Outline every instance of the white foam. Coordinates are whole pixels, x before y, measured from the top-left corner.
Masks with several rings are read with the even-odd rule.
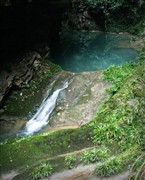
[[[37,132],[43,127],[48,124],[49,121],[48,120],[55,107],[57,99],[58,96],[60,92],[68,87],[68,82],[66,82],[63,86],[63,87],[57,90],[49,97],[43,101],[40,107],[36,113],[26,124],[26,125],[25,129],[24,134],[28,135],[32,135],[33,133]]]

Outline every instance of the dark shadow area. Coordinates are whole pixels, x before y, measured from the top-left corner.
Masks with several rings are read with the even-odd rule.
[[[10,64],[13,64],[16,60],[17,56],[29,50],[36,50],[46,45],[50,44],[53,36],[59,31],[61,19],[61,15],[65,10],[68,6],[68,4],[54,3],[57,1],[36,0],[29,3],[23,0],[13,1],[10,6],[0,6],[0,16],[1,32],[0,37],[1,41],[0,46],[0,70],[8,68]]]

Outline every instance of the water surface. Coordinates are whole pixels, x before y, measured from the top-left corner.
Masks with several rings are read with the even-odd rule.
[[[131,37],[129,35],[121,34],[116,34],[100,32],[85,32],[74,31],[60,35],[61,39],[61,41],[59,45],[55,42],[54,51],[52,54],[55,63],[61,66],[63,70],[74,72],[92,71],[101,70],[105,69],[111,65],[120,65],[126,62],[132,61],[136,61],[137,51],[130,46]]]

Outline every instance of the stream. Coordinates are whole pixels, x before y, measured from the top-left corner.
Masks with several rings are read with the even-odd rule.
[[[67,82],[65,82],[63,86],[61,87],[63,88],[58,89],[55,91],[54,91],[52,95],[44,99],[42,103],[33,117],[27,122],[23,132],[19,134],[24,135],[32,135],[36,132],[37,132],[42,129],[42,127],[46,126],[48,124],[49,120],[49,118],[55,107],[56,103],[59,93],[68,87],[69,83]]]
[[[111,65],[120,65],[126,62],[132,61],[136,61],[137,51],[130,46],[131,37],[129,35],[121,34],[116,34],[100,32],[70,32],[69,34],[65,34],[61,37],[63,38],[61,52],[56,59],[54,55],[55,63],[61,65],[62,69],[73,72],[78,72],[95,71],[105,69]],[[55,107],[58,95],[62,91],[68,87],[68,82],[65,82],[63,86],[55,91],[53,93],[51,96],[43,100],[42,104],[41,104],[36,113],[26,124],[25,129],[23,133],[25,135],[33,135],[33,133],[40,131],[43,127],[47,125],[49,121],[49,118]]]
[[[121,34],[115,34],[99,32],[72,32],[68,34],[63,34],[60,42],[53,47],[52,56],[56,64],[60,65],[63,70],[55,80],[56,81],[55,88],[51,86],[52,93],[50,94],[47,92],[44,99],[37,109],[36,113],[22,126],[18,130],[14,135],[21,136],[32,135],[40,131],[43,132],[49,132],[49,125],[53,128],[59,129],[60,127],[71,126],[77,128],[89,122],[94,116],[97,112],[101,103],[107,96],[106,89],[110,84],[103,80],[103,75],[100,70],[105,69],[111,65],[120,65],[126,62],[132,62],[136,61],[137,51],[130,45],[131,37],[127,35]],[[84,166],[82,167],[74,168],[74,169],[53,174],[49,179],[55,180],[60,179],[64,180],[71,179],[76,179],[81,180],[90,179],[94,180],[97,178],[93,174],[94,170],[94,166]],[[120,174],[113,177],[104,179],[104,180],[117,179],[124,179],[128,176],[128,172],[124,172]],[[71,83],[67,81],[69,76]],[[49,91],[47,88],[46,91]],[[44,180],[49,178],[45,178]],[[12,175],[15,176],[16,174]]]
[[[97,111],[98,107],[105,95],[105,89],[108,85],[103,82],[102,75],[96,73],[100,71],[100,70],[105,69],[111,65],[120,65],[126,62],[132,62],[136,61],[137,54],[137,50],[131,45],[131,36],[124,34],[117,34],[101,32],[75,31],[70,32],[66,32],[60,35],[60,41],[53,43],[51,55],[54,60],[54,63],[58,64],[64,70],[62,74],[66,74],[61,78],[57,77],[55,81],[62,82],[63,85],[57,86],[50,96],[47,95],[37,109],[37,112],[28,119],[27,123],[22,120],[21,125],[19,119],[14,127],[12,123],[8,128],[6,124],[7,131],[3,130],[5,132],[0,134],[0,139],[3,140],[8,137],[12,137],[16,135],[32,135],[42,129],[42,133],[45,126],[47,131],[49,131],[48,125],[50,124],[54,128],[62,127],[70,125],[71,126],[79,126],[83,119],[84,123],[89,122]],[[65,81],[70,76],[75,76],[74,82],[71,85],[69,90],[65,92],[65,98],[62,98],[62,103],[60,100],[59,104],[64,104],[61,106],[56,106],[57,100],[60,92],[67,88],[69,83]],[[95,98],[97,102],[94,102],[94,98]],[[32,112],[32,109],[29,111]]]

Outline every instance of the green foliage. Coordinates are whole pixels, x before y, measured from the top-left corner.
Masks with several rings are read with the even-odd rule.
[[[145,19],[142,20],[137,22],[136,23],[133,27],[129,26],[131,27],[128,27],[128,32],[133,33],[131,34],[136,34],[140,36],[145,36]]]
[[[145,14],[145,1],[127,0],[85,0],[83,2],[85,7],[86,6],[89,10],[89,8],[93,8],[93,12],[95,10],[97,15],[101,14],[101,18],[102,16],[104,19],[104,24],[105,30],[110,31],[120,32],[121,31],[125,31],[136,34],[142,34],[142,36],[145,32],[144,18]]]
[[[96,171],[97,175],[100,175],[102,177],[110,176],[119,172],[125,167],[130,163],[128,162],[132,162],[139,153],[140,153],[137,147],[135,146],[133,147],[128,150],[127,150],[119,155],[115,156],[113,156],[108,159],[104,162],[102,163],[98,163],[96,166]]]
[[[142,61],[142,65],[145,61],[145,44],[141,52],[138,57],[140,61],[141,63]]]
[[[140,179],[140,180],[144,179],[142,178],[145,177],[145,153],[143,153],[135,160],[134,164],[133,164],[129,174],[128,180]]]
[[[71,155],[67,155],[65,158],[65,161],[66,167],[70,169],[73,168],[74,164],[75,164],[76,160],[75,156]]]
[[[90,150],[86,151],[82,154],[81,160],[85,163],[87,164],[90,163],[94,163],[98,161],[102,161],[109,157],[109,149],[104,146],[103,147],[98,149],[99,148],[94,148]]]
[[[0,148],[1,156],[4,157],[0,159],[0,161],[2,172],[6,172],[11,170],[15,168],[21,168],[24,170],[26,167],[26,165],[30,166],[37,162],[36,161],[49,159],[51,157],[62,154],[71,152],[77,149],[78,150],[82,149],[86,147],[92,146],[93,143],[91,138],[92,134],[92,127],[87,126],[76,129],[65,129],[47,133],[43,134],[38,134],[34,136],[18,138],[14,138],[7,140],[7,142],[0,144]],[[12,163],[10,163],[10,158],[12,161]]]
[[[130,162],[138,152],[137,148],[144,150],[145,144],[145,120],[145,91],[144,93],[145,85],[144,81],[145,77],[145,48],[139,57],[140,63],[126,65],[119,67],[114,67],[109,71],[106,70],[106,79],[110,80],[112,83],[117,84],[117,88],[116,93],[110,96],[103,104],[93,121],[89,124],[77,129],[70,129],[62,130],[41,135],[37,135],[32,137],[18,138],[12,140],[8,140],[7,142],[0,144],[0,149],[2,158],[0,160],[1,168],[3,173],[15,169],[21,169],[25,170],[26,166],[32,166],[37,161],[44,159],[49,159],[55,156],[62,154],[71,152],[75,150],[79,150],[94,145],[91,138],[91,136],[96,144],[114,145],[119,146],[117,153],[123,153],[107,159],[110,152],[103,146],[104,150],[94,149],[88,152],[85,152],[82,158],[87,163],[99,160],[103,162],[97,164],[97,173],[103,176],[108,176],[114,173],[116,173],[122,170],[126,164]],[[36,168],[30,176],[32,178],[37,178],[39,174],[45,176],[46,168],[48,173],[52,171],[50,167],[47,170],[47,164]],[[75,163],[75,157],[70,155],[65,160],[67,167],[72,168]]]
[[[56,65],[51,62],[50,63],[50,59],[44,59],[42,64],[38,71],[35,74],[33,78],[30,82],[26,84],[20,89],[13,91],[12,92],[9,97],[7,101],[4,104],[4,111],[2,114],[6,115],[15,116],[26,116],[30,113],[28,112],[35,110],[35,106],[37,106],[41,102],[43,97],[42,96],[44,89],[48,86],[48,82],[53,75],[61,70],[61,68],[57,65]]]
[[[122,150],[126,149],[130,147],[136,143],[143,147],[144,141],[144,134],[145,130],[144,128],[145,100],[144,91],[138,91],[141,93],[138,97],[137,92],[136,93],[137,88],[144,89],[144,84],[137,79],[143,79],[144,73],[144,64],[136,64],[136,68],[132,71],[129,65],[125,66],[125,72],[122,66],[121,69],[116,66],[116,70],[113,70],[115,67],[111,70],[107,70],[105,73],[107,74],[107,79],[108,79],[114,82],[116,87],[117,87],[116,94],[110,97],[102,106],[94,121],[94,140],[97,144],[101,144],[105,142],[113,142],[113,141],[117,142]],[[127,77],[127,79],[123,78]]]
[[[97,174],[98,174],[102,177],[105,176],[109,176],[114,174],[118,172],[122,169],[122,162],[120,160],[116,160],[116,159],[115,155],[114,157],[111,157],[108,161],[103,164],[98,164],[96,168]]]
[[[111,91],[111,96],[104,102],[95,118],[92,126],[94,127],[94,134],[93,138],[95,143],[100,144],[109,143],[113,143],[113,142],[117,143],[122,151],[131,147],[135,144],[138,144],[142,150],[145,145],[145,141],[144,140],[145,136],[144,131],[145,133],[145,91],[144,93],[145,85],[144,81],[145,77],[145,48],[139,56],[139,63],[128,63],[119,67],[114,67],[116,66],[111,67],[104,71],[105,78],[113,83]]]
[[[115,9],[119,7],[123,4],[123,0],[85,0],[84,2],[88,5],[94,8],[100,6],[100,8],[107,10],[107,6],[108,7],[111,9]]]
[[[61,67],[60,66],[53,63],[50,61],[52,61],[54,60],[49,61],[51,60],[46,59],[45,61],[47,61],[44,63],[50,67],[51,76],[52,75],[57,72],[61,71]]]
[[[29,176],[29,180],[36,180],[41,178],[46,177],[52,173],[52,167],[49,163],[45,164],[47,163],[42,163],[41,165],[35,168]]]
[[[116,93],[121,86],[123,82],[124,79],[133,72],[134,68],[138,65],[135,63],[126,63],[121,66],[117,66],[113,65],[108,68],[107,69],[103,71],[104,77],[104,79],[109,81],[113,83],[114,84],[110,87],[108,89],[109,92],[114,94],[115,93]]]

